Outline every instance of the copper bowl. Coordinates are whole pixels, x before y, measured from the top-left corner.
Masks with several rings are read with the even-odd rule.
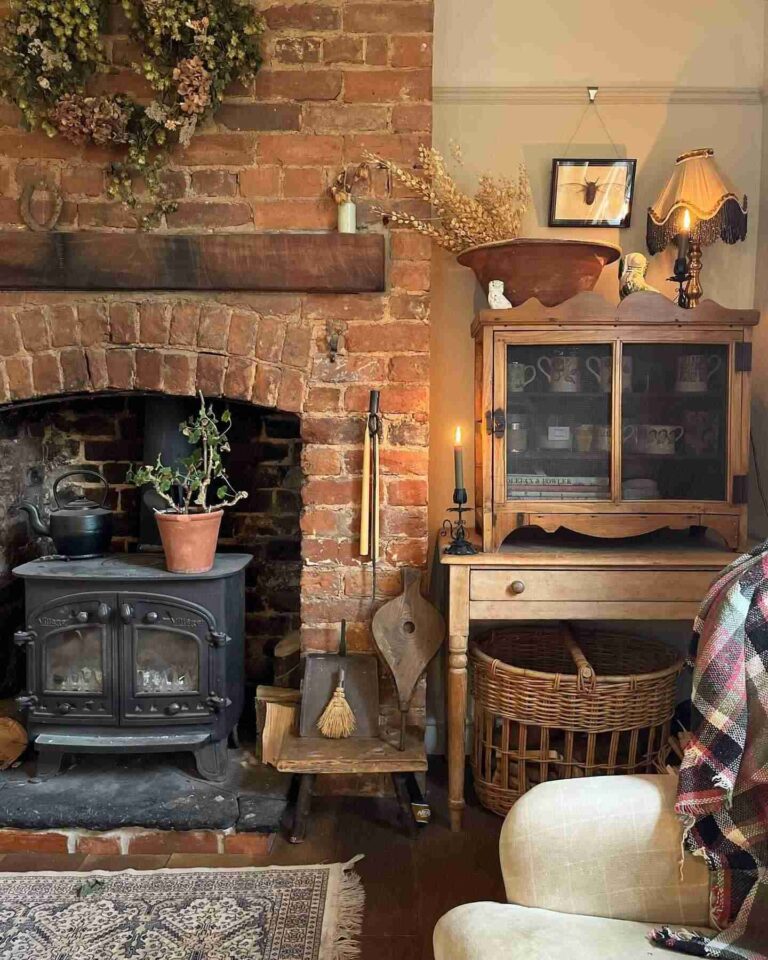
[[[621,249],[615,245],[584,240],[540,239],[522,238],[470,247],[457,257],[459,263],[472,269],[486,293],[490,280],[504,281],[506,297],[517,307],[530,298],[536,298],[545,306],[555,306],[583,291],[591,291],[605,266],[616,261],[621,255]]]

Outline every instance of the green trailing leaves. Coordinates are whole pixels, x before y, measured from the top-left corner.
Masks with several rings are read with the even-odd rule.
[[[206,512],[232,506],[248,496],[246,492],[235,490],[230,483],[221,455],[231,450],[227,435],[232,425],[231,414],[227,408],[218,419],[212,406],[207,404],[200,393],[200,407],[196,414],[180,424],[180,431],[194,448],[190,454],[173,466],[164,465],[159,455],[155,463],[129,469],[126,480],[136,486],[151,485],[168,506],[168,512],[179,513]],[[209,504],[209,493],[214,493],[219,502]],[[211,489],[213,482],[220,482],[215,491]]]

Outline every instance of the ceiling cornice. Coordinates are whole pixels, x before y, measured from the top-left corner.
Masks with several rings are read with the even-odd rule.
[[[602,86],[595,82],[599,89],[597,103],[604,104],[755,105],[763,103],[765,92],[757,87],[693,87],[649,84],[615,85]],[[529,85],[517,84],[504,86],[435,86],[433,92],[434,103],[445,103],[486,105],[516,104],[523,105],[587,104],[587,85]]]

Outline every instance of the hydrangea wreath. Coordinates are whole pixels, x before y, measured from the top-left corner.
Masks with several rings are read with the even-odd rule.
[[[73,142],[124,147],[125,158],[110,165],[109,195],[134,208],[138,202],[133,185],[142,178],[153,208],[140,220],[144,227],[157,226],[163,215],[176,209],[161,174],[171,148],[177,143],[186,147],[202,120],[216,110],[229,83],[254,76],[261,64],[259,40],[265,26],[258,12],[237,0],[120,0],[130,25],[130,37],[141,47],[141,59],[131,67],[151,84],[155,97],[145,105],[124,94],[89,94],[86,89],[91,76],[109,69],[100,36],[110,4],[109,0],[21,0],[3,25],[0,46],[0,94],[17,105],[30,128],[41,128],[50,136],[60,135]]]

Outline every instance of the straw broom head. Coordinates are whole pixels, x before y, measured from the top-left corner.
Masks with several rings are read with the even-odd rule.
[[[357,726],[354,714],[346,698],[344,688],[344,667],[339,670],[339,679],[338,684],[327,706],[317,722],[317,726],[321,734],[327,738],[336,739],[349,738]]]

